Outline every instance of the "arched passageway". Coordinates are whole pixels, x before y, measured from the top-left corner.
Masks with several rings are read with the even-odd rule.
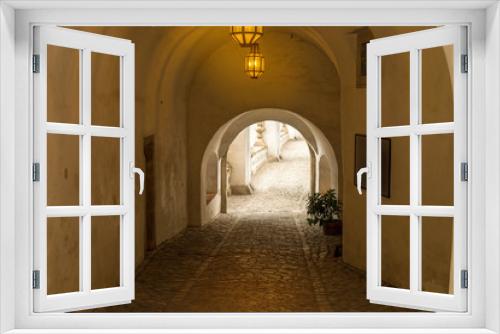
[[[364,30],[376,38],[416,30],[409,27],[266,27],[263,49],[270,65],[264,76],[258,80],[250,80],[243,74],[238,46],[229,38],[227,27],[92,27],[85,30],[132,39],[136,46],[136,164],[141,168],[145,165],[144,138],[154,136],[153,162],[154,205],[149,204],[156,223],[151,227],[155,238],[152,245],[163,247],[144,274],[138,275],[137,302],[130,308],[143,311],[208,311],[229,310],[280,311],[285,304],[288,311],[318,311],[381,310],[367,305],[363,291],[364,278],[341,266],[325,266],[324,256],[331,255],[328,242],[296,216],[243,216],[237,219],[228,215],[220,215],[210,224],[205,224],[229,207],[226,195],[228,174],[227,163],[229,146],[241,131],[252,124],[268,120],[288,123],[302,133],[309,149],[309,191],[320,191],[334,187],[343,201],[344,239],[343,261],[364,271],[366,255],[366,222],[365,197],[358,195],[352,181],[354,171],[354,135],[365,133],[366,115],[365,88],[358,87],[356,31]],[[146,203],[152,203],[150,195],[136,198],[136,265],[143,265],[145,247]],[[428,69],[449,69],[445,53],[438,50]],[[444,101],[429,105],[437,110],[448,110],[445,91],[437,96]],[[385,259],[392,257],[404,260],[405,254],[396,249],[385,254]],[[400,145],[393,141],[393,155],[404,160]],[[430,88],[452,89],[447,73],[445,82]],[[110,73],[100,70],[94,78],[104,82]],[[423,175],[428,180],[445,179],[433,170],[431,175]],[[400,175],[392,175],[393,184],[407,184]],[[303,281],[312,281],[317,290],[304,287]],[[258,301],[252,292],[256,290],[262,291]],[[403,68],[405,63],[401,62],[391,69]],[[269,261],[269,254],[281,261]],[[330,306],[323,298],[327,295],[331,300]],[[388,232],[397,234],[397,225]],[[335,286],[343,286],[345,291],[335,290]],[[446,269],[439,274],[446,279]],[[308,268],[318,269],[312,275]],[[400,276],[390,280],[398,283]],[[393,168],[393,173],[404,168]]]
[[[320,189],[320,183],[326,189],[334,189],[338,191],[338,168],[336,155],[330,143],[319,128],[299,114],[286,110],[274,108],[261,108],[243,113],[235,117],[219,128],[208,144],[203,155],[201,170],[200,200],[202,224],[208,222],[220,213],[227,213],[227,194],[233,190],[240,194],[252,194],[250,175],[241,175],[241,168],[232,168],[237,172],[232,177],[240,182],[232,189],[227,188],[228,171],[223,167],[227,162],[231,144],[238,145],[241,157],[232,160],[242,164],[251,165],[250,158],[249,134],[245,132],[254,124],[258,124],[265,121],[278,124],[286,124],[299,133],[304,145],[302,154],[309,155],[305,168],[309,171],[307,177],[304,181],[308,186],[307,192],[314,192]],[[219,174],[215,179],[220,181],[219,192],[209,201],[207,200],[208,186],[214,181],[206,179],[210,165],[210,160],[215,154],[223,166],[218,170]],[[299,209],[300,203],[304,203],[305,199],[297,202],[293,211]],[[323,171],[319,167],[320,157],[323,157]]]

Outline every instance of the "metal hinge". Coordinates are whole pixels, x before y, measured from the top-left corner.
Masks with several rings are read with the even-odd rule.
[[[39,73],[40,71],[40,55],[34,54],[36,55],[33,55],[32,63],[32,67],[33,73]]]
[[[32,288],[35,289],[40,289],[40,271],[38,270],[33,270],[32,277]]]
[[[467,289],[468,287],[468,270],[462,270],[461,273],[461,288],[463,289]]]
[[[468,55],[462,55],[461,58],[461,72],[464,73],[468,73]]]
[[[468,181],[468,163],[466,162],[462,162],[461,165],[461,181]]]
[[[40,181],[40,164],[38,163],[33,163],[32,172],[32,178],[34,182],[36,182]]]

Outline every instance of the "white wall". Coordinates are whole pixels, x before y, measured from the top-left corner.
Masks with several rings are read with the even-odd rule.
[[[219,192],[219,182],[218,178],[220,174],[219,171],[219,160],[216,154],[212,153],[209,157],[206,174],[207,180],[207,186],[206,188],[207,194],[215,194]]]
[[[251,127],[248,127],[239,133],[229,147],[227,155],[227,160],[231,166],[231,175],[230,179],[232,192],[236,194],[244,191],[250,186],[251,176],[250,151],[251,135]]]
[[[302,139],[303,137],[301,133],[293,127],[289,125],[286,125],[286,126],[288,130],[290,140],[291,139]]]
[[[255,145],[257,138],[257,134],[256,132],[257,124],[255,123],[251,125],[246,129],[249,131],[249,147],[251,147]]]
[[[279,160],[280,156],[280,131],[281,123],[273,121],[264,121],[265,127],[264,138],[268,148],[267,156],[269,160]]]

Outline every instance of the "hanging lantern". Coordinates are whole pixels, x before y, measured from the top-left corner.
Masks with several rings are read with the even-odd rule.
[[[245,58],[245,72],[250,78],[255,79],[259,78],[263,74],[265,65],[265,61],[262,53],[261,52],[258,44],[253,44],[251,47],[250,52]]]
[[[231,26],[230,29],[231,35],[234,40],[239,43],[240,47],[248,47],[254,44],[262,37],[263,33],[263,26]]]

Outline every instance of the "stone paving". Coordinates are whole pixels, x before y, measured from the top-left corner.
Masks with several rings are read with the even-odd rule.
[[[340,258],[334,256],[335,237],[324,236],[318,228],[306,225],[304,213],[259,213],[258,214],[222,215],[202,228],[189,228],[180,236],[163,244],[138,274],[136,280],[136,298],[132,304],[101,309],[106,312],[359,312],[368,311],[373,312],[400,311],[394,308],[372,304],[365,299],[365,279],[363,273],[344,264]]]
[[[229,204],[230,213],[218,216],[214,221],[200,228],[189,228],[177,237],[162,244],[156,252],[146,260],[136,278],[136,298],[131,304],[96,310],[107,312],[365,312],[404,311],[400,309],[368,303],[365,296],[365,274],[343,263],[341,258],[334,256],[335,245],[339,244],[340,237],[324,236],[318,227],[307,225],[303,209],[308,180],[308,160],[303,141],[288,143],[281,162],[267,164],[255,179],[256,191],[249,203],[234,196]]]

